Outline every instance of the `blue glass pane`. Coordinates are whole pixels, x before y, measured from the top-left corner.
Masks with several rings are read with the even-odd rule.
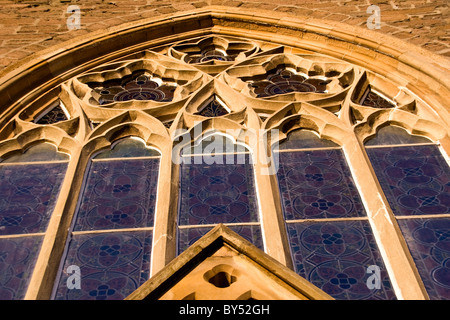
[[[33,162],[42,161],[56,161],[69,160],[69,155],[64,153],[58,152],[55,146],[51,144],[47,143],[41,143],[27,149],[24,153],[19,154],[15,154],[7,158],[0,162],[5,163]]]
[[[149,227],[153,226],[154,214],[156,199],[159,164],[159,159],[142,159],[110,161],[96,161],[92,162],[81,198],[81,202],[74,230],[78,231],[85,230],[112,229],[126,228]]]
[[[287,220],[315,218],[336,218],[365,216],[365,212],[358,192],[352,180],[350,171],[341,150],[335,149],[331,150],[319,150],[279,153],[279,168],[277,172],[278,181],[284,215]]]
[[[419,136],[411,135],[404,129],[396,126],[387,126],[378,130],[376,136],[368,140],[365,144],[367,146],[382,145],[405,144],[433,143],[427,138]]]
[[[127,138],[119,141],[114,145],[112,149],[97,154],[94,158],[95,159],[119,158],[136,157],[161,156],[157,150],[149,148],[145,146],[144,142],[138,139]]]
[[[0,239],[0,300],[19,300],[24,298],[28,285],[40,248],[42,237],[36,236],[32,237],[27,237],[4,239]]]
[[[420,275],[422,279],[430,299],[441,300],[450,300],[450,219],[401,219],[398,222],[412,255]]]
[[[50,163],[48,164],[18,165],[4,165],[0,166],[0,235],[45,232],[49,218],[52,212],[66,171],[67,163]]]
[[[279,144],[279,150],[293,149],[314,148],[326,148],[339,147],[339,145],[335,143],[330,140],[325,139],[321,139],[317,134],[311,131],[307,130],[294,130],[288,134],[287,139]]]
[[[70,243],[66,259],[63,266],[63,272],[56,292],[55,299],[60,300],[122,300],[144,283],[149,277],[152,237],[151,231],[143,231],[139,232],[122,232],[103,234],[75,235]],[[68,278],[72,274],[67,274],[67,267],[74,265],[80,268],[81,277],[80,281],[81,289],[69,289],[67,285]]]
[[[339,222],[309,223],[287,223],[287,229],[295,270],[300,275],[335,298],[341,300],[372,299],[396,299],[383,262],[372,234],[369,222],[365,221],[343,221]],[[368,267],[373,265],[379,267],[380,273],[380,285],[371,289],[366,283],[374,284],[369,278],[373,273],[367,273]]]
[[[397,215],[445,214],[450,212],[450,172],[449,167],[436,145],[425,145],[423,146],[388,147],[384,148],[371,148],[366,150],[379,181],[393,211]]]
[[[213,228],[209,227],[204,227],[202,228],[187,228],[179,229],[178,240],[178,255],[184,251],[202,237]],[[254,244],[254,245],[264,251],[261,229],[259,225],[242,225],[240,226],[228,226],[230,229],[238,234],[248,241]]]
[[[186,225],[253,222],[258,221],[258,213],[255,186],[253,167],[251,163],[237,164],[217,164],[195,163],[189,164],[182,164],[180,171],[180,190],[179,225]],[[250,159],[248,154],[246,159]]]

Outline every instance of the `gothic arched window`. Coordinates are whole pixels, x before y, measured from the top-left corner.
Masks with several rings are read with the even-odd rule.
[[[450,242],[450,220],[448,215],[450,211],[450,171],[446,160],[439,147],[427,138],[408,134],[404,129],[394,126],[387,126],[378,130],[377,135],[365,143],[366,151],[389,203],[393,211],[413,257],[420,276],[431,299],[450,299],[448,276],[450,272],[449,258]]]
[[[354,29],[354,36],[332,24],[265,16],[239,9],[231,13],[215,8],[210,11],[181,14],[159,20],[132,22],[113,31],[99,31],[27,60],[19,68],[1,75],[0,95],[0,299],[123,299],[176,259],[188,256],[186,249],[220,222],[254,245],[247,246],[289,268],[336,299],[449,299],[449,290],[449,169],[450,139],[448,105],[448,72],[442,60],[425,56],[399,43]]]
[[[255,180],[252,155],[246,146],[234,143],[229,137],[217,133],[207,134],[199,141],[195,141],[194,146],[185,146],[182,150],[180,162],[180,182],[178,226],[178,253],[182,252],[218,223],[223,223],[257,246],[263,249],[262,237],[259,222],[259,213],[256,181]]]
[[[16,152],[6,157],[0,163],[0,272],[1,276],[0,287],[0,300],[20,299],[24,298],[35,263],[50,219],[52,215],[65,174],[69,158],[67,154],[58,152],[53,144],[43,142],[27,148],[24,153]]]
[[[115,142],[110,150],[102,151],[94,155],[86,171],[86,175],[63,264],[63,272],[55,292],[55,299],[95,299],[99,300],[116,299],[123,299],[132,292],[149,277],[153,228],[159,165],[160,152],[155,149],[146,147],[140,139],[132,137]],[[82,286],[76,289],[69,285],[71,273],[67,274],[70,266],[75,266],[80,270]]]
[[[315,133],[305,130],[297,130],[289,133],[287,139],[280,144],[278,149],[279,165],[277,177],[292,257],[296,272],[337,299],[391,299],[395,296],[385,267],[375,240],[362,202],[341,148],[332,141],[319,138]],[[371,290],[367,285],[366,270],[371,265],[379,266],[383,290]]]

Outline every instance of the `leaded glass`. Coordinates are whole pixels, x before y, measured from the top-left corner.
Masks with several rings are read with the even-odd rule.
[[[365,299],[396,299],[379,251],[377,247],[368,221],[334,221],[332,222],[321,222],[287,223],[287,230],[296,272],[332,296],[336,299],[360,300]],[[381,277],[379,286],[372,289],[366,284],[371,273],[366,272],[369,266],[375,266],[379,268]]]
[[[400,127],[394,126],[389,125],[378,130],[376,136],[372,138],[365,142],[365,146],[372,146],[404,144],[411,144],[432,143],[432,141],[424,137],[414,135],[410,135],[407,131]]]
[[[378,148],[367,148],[366,150],[384,192],[395,215],[445,214],[450,212],[450,171],[448,165],[436,145],[419,145],[415,146],[390,147]]]
[[[29,162],[52,161],[60,161],[69,160],[69,155],[65,153],[58,152],[55,146],[49,143],[40,143],[26,149],[24,153],[17,153],[12,155],[0,162],[3,163],[10,163]]]
[[[338,147],[340,146],[330,140],[318,138],[320,137],[317,134],[311,131],[307,130],[294,130],[289,133],[286,140],[279,144],[279,150],[295,149],[312,148],[329,148]]]
[[[56,300],[122,300],[144,283],[149,277],[152,237],[152,231],[137,231],[135,232],[123,232],[75,235],[70,242],[67,256],[63,268],[63,273],[59,281],[55,296]],[[68,289],[67,282],[70,275],[66,273],[67,268],[72,265],[80,267],[81,277],[80,281],[81,289]]]
[[[427,219],[399,219],[398,222],[412,255],[429,297],[434,300],[441,300],[443,299],[450,300],[450,219]]]
[[[249,83],[249,85],[254,93],[259,98],[268,97],[281,94],[285,94],[293,92],[303,92],[307,93],[310,92],[325,93],[328,84],[331,80],[320,78],[309,78],[305,75],[298,74],[295,70],[284,65],[279,65],[278,67],[266,73],[266,79],[256,80]]]
[[[176,85],[161,82],[160,79],[153,78],[152,75],[144,71],[139,71],[130,77],[122,79],[111,80],[101,84],[93,83],[88,84],[94,89],[98,96],[98,102],[101,106],[109,103],[134,100],[151,100],[161,102],[167,102],[172,101],[174,92],[176,89]]]
[[[35,265],[42,241],[42,236],[33,236],[31,237],[22,237],[5,239],[5,238],[0,239],[0,300],[18,300],[24,298],[31,274]]]
[[[395,106],[396,105],[384,98],[370,87],[369,85],[362,97],[360,103],[361,105],[376,108],[394,108]]]
[[[205,117],[217,117],[225,115],[229,113],[229,112],[215,97],[208,102],[197,114],[198,114]]]
[[[59,193],[60,187],[66,171],[67,163],[49,163],[45,164],[7,165],[0,165],[0,235],[35,233],[45,231]]]
[[[207,164],[201,156],[199,161],[193,160],[192,163],[182,163],[180,171],[180,195],[181,193],[179,224],[184,225],[254,222],[258,221],[258,215],[255,188],[255,184],[252,164],[249,163],[250,155],[246,155],[247,162],[227,164],[225,156],[223,156],[222,164],[214,163]]]
[[[352,180],[350,171],[341,150],[337,149],[323,150],[280,152],[279,157],[279,167],[277,175],[284,215],[286,220],[318,218],[343,218],[365,216],[365,212],[358,192]]]
[[[135,138],[128,138],[120,140],[114,144],[110,150],[103,151],[95,155],[94,159],[122,158],[135,157],[142,157],[159,156],[160,152],[152,148],[146,147],[144,142],[139,139]]]
[[[90,168],[82,195],[74,231],[89,230],[148,227],[153,226],[154,212],[155,207],[159,164],[159,158],[145,159],[98,161],[93,161]]]
[[[68,120],[68,118],[62,107],[59,104],[47,112],[36,121],[37,124],[47,125],[56,123],[62,121]]]

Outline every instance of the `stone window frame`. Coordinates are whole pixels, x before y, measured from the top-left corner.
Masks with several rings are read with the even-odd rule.
[[[268,55],[278,53],[281,46],[289,45],[292,54],[320,54],[341,59],[364,71],[356,76],[367,79],[356,83],[371,83],[391,95],[392,83],[398,90],[397,97],[408,94],[417,104],[404,103],[402,107],[377,111],[359,107],[348,97],[343,103],[343,123],[323,106],[302,102],[287,103],[276,111],[262,108],[235,108],[232,120],[225,117],[202,119],[203,131],[235,129],[237,139],[245,143],[245,127],[280,130],[282,140],[290,130],[307,128],[340,145],[345,155],[367,212],[369,220],[381,251],[398,298],[403,299],[426,299],[427,295],[402,236],[364,150],[363,142],[375,134],[378,128],[390,123],[402,127],[411,133],[426,136],[439,145],[444,154],[450,154],[449,119],[445,103],[449,90],[444,60],[398,41],[391,42],[392,38],[363,30],[351,30],[343,24],[331,25],[324,21],[306,20],[274,16],[270,18],[263,12],[250,12],[208,8],[181,15],[147,20],[118,27],[122,34],[102,33],[61,45],[59,53],[53,48],[0,73],[0,96],[5,100],[5,108],[0,118],[0,157],[39,141],[47,141],[56,145],[59,150],[70,154],[71,158],[55,209],[50,221],[25,299],[45,299],[49,297],[64,248],[64,242],[77,202],[69,199],[78,199],[82,183],[82,175],[92,154],[125,137],[136,136],[162,152],[159,180],[173,183],[158,183],[157,206],[151,273],[155,274],[174,258],[176,242],[175,236],[177,207],[177,165],[172,165],[171,156],[174,129],[186,128],[192,133],[193,123],[200,117],[189,111],[198,101],[188,95],[184,103],[190,107],[183,109],[174,102],[173,109],[179,108],[180,112],[164,111],[156,106],[151,112],[144,112],[141,106],[119,111],[91,108],[92,113],[86,113],[90,121],[100,124],[93,129],[83,113],[87,109],[76,96],[75,76],[107,62],[142,58],[141,51],[150,47],[161,56],[168,44],[206,34],[250,39],[261,44]],[[266,186],[260,190],[262,218],[267,253],[285,265],[291,266],[275,177],[259,174],[256,184]],[[204,97],[216,93],[229,102],[237,101],[237,92],[221,82],[225,79],[199,77],[196,98],[201,102]],[[33,123],[32,118],[60,98],[70,114],[69,120],[51,125],[41,126]],[[272,116],[261,123],[257,114],[269,110]],[[169,129],[162,122],[173,121]],[[209,67],[202,67],[200,72],[209,72]],[[257,163],[255,172],[265,166]],[[18,86],[17,81],[25,78],[24,84]],[[379,196],[373,198],[374,186]],[[408,53],[418,51],[417,56]],[[218,74],[224,70],[212,70]],[[90,45],[93,40],[97,46]]]

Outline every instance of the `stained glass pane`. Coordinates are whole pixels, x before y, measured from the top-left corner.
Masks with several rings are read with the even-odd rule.
[[[340,146],[330,140],[325,139],[321,139],[317,134],[311,131],[305,130],[294,130],[288,134],[288,138],[279,144],[279,150],[295,149],[312,148],[329,148],[338,147]]]
[[[68,120],[68,119],[65,113],[60,105],[59,104],[53,108],[44,115],[37,120],[36,123],[45,125],[52,124],[62,121]]]
[[[58,152],[55,146],[51,144],[47,143],[41,143],[27,149],[24,153],[20,154],[15,154],[1,161],[1,163],[10,163],[27,162],[50,161],[58,161],[69,160],[69,155],[64,153]]]
[[[183,155],[199,154],[203,154],[205,162],[212,163],[212,162],[219,163],[229,163],[227,162],[236,163],[231,160],[236,158],[232,155],[228,156],[229,160],[221,155],[216,157],[210,155],[226,153],[230,153],[231,154],[241,152],[249,152],[245,145],[234,143],[229,137],[222,135],[216,134],[204,136],[204,139],[193,144],[193,146],[188,145],[181,150]],[[236,159],[242,159],[241,163],[252,161],[246,156],[240,155]],[[196,161],[201,158],[196,157]],[[191,161],[190,159],[182,161]],[[194,159],[192,159],[193,163]]]
[[[309,78],[305,75],[298,74],[295,70],[288,68],[284,65],[280,65],[276,68],[267,72],[266,78],[259,81],[254,81],[249,84],[255,95],[260,98],[273,96],[280,94],[285,94],[293,92],[310,92],[325,93],[327,89],[327,85],[332,80],[326,79]]]
[[[159,158],[153,159],[144,159],[101,161],[92,162],[82,195],[76,223],[74,227],[75,231],[88,230],[149,227],[153,226],[159,165]]]
[[[180,254],[202,237],[213,228],[211,227],[203,227],[199,228],[198,227],[194,228],[185,228],[179,229],[178,238],[178,254]],[[259,225],[240,225],[238,226],[228,226],[231,230],[235,232],[248,241],[254,244],[254,245],[264,251],[261,229]]]
[[[126,138],[117,142],[111,149],[101,152],[94,157],[94,159],[122,158],[133,157],[139,157],[160,156],[160,152],[152,148],[146,147],[144,142],[139,139],[130,138]]]
[[[39,251],[42,239],[40,236],[35,236],[31,237],[25,237],[5,239],[0,239],[0,300],[20,300],[24,298],[33,269],[34,268]]]
[[[288,152],[279,153],[279,167],[277,175],[285,220],[319,218],[344,218],[366,216],[365,211],[342,152],[339,148],[330,150],[319,150]]]
[[[360,103],[361,105],[366,106],[377,108],[394,108],[395,106],[394,104],[384,98],[379,94],[376,92],[369,86],[363,96]]]
[[[434,300],[441,300],[443,299],[450,300],[450,219],[400,219],[398,222],[412,255],[429,297]]]
[[[395,215],[445,214],[450,212],[450,172],[449,167],[436,145],[422,145],[420,146],[388,147],[384,148],[371,148],[366,150],[384,192]]]
[[[337,222],[309,223],[287,223],[287,229],[295,270],[300,275],[338,300],[374,299],[396,299],[383,262],[372,234],[369,222],[365,221],[341,221]],[[367,271],[370,265],[379,270],[380,277],[378,285],[368,278],[374,273]]]
[[[100,105],[111,103],[118,101],[143,100],[151,100],[161,102],[168,102],[172,101],[176,85],[164,83],[159,79],[154,78],[151,74],[141,70],[137,72],[129,79],[117,79],[100,84],[96,84],[90,83],[89,85],[93,87],[98,97],[98,101]]]
[[[258,221],[258,213],[253,169],[253,165],[249,163],[250,155],[244,155],[248,162],[232,164],[227,164],[226,159],[222,159],[224,164],[212,163],[207,163],[200,157],[198,162],[181,164],[180,175],[180,190],[179,225],[186,225],[253,222]]]
[[[33,233],[45,231],[59,193],[60,187],[66,171],[67,163],[60,163],[16,165],[4,165],[0,166],[0,235]]]
[[[70,243],[61,278],[56,292],[55,299],[60,300],[122,300],[144,283],[149,277],[152,239],[152,231],[141,231],[139,232],[122,232],[102,234],[87,234],[74,236]],[[70,275],[66,271],[71,264],[80,267],[81,277],[80,281],[81,289],[69,289],[67,282]]]
[[[395,126],[387,126],[378,130],[376,136],[368,140],[365,144],[366,146],[383,145],[408,144],[432,143],[432,141],[424,137],[414,135],[410,135],[407,131],[402,128]]]
[[[215,97],[214,99],[208,103],[196,114],[198,114],[205,117],[217,117],[225,115],[229,113],[229,112]]]

